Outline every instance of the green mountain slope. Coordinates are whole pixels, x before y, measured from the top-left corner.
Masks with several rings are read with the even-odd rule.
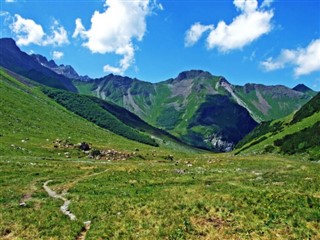
[[[252,153],[277,152],[290,155],[299,153],[300,154],[305,153],[310,155],[310,159],[320,160],[320,92],[316,96],[307,103],[297,112],[285,118],[278,120],[266,122],[263,123],[256,128],[241,141],[236,147],[237,148],[236,153]]]
[[[248,109],[253,117],[259,122],[264,121],[268,121],[284,117],[290,114],[294,111],[297,110],[304,104],[313,97],[317,93],[311,90],[309,91],[299,91],[294,89],[290,89],[284,86],[279,85],[277,86],[266,86],[259,84],[247,84],[243,86],[238,86],[232,87],[235,97],[240,99]]]
[[[42,91],[48,96],[69,110],[94,123],[101,127],[132,140],[147,144],[154,146],[159,146],[158,142],[165,145],[172,144],[179,145],[184,148],[190,148],[189,146],[185,146],[181,141],[168,133],[164,131],[151,126],[129,111],[117,105],[107,102],[96,97],[85,96],[61,90],[46,87],[42,87]]]
[[[109,131],[105,130],[67,110],[42,93],[38,87],[35,88],[27,86],[13,78],[3,70],[0,70],[0,149],[1,155],[13,154],[14,155],[42,155],[42,154],[55,156],[59,149],[55,149],[53,142],[59,139],[63,141],[75,143],[84,142],[88,142],[97,148],[101,147],[132,151],[136,148],[143,149],[154,149],[144,144],[139,143],[117,135]]]
[[[45,87],[43,87],[42,90],[47,96],[53,99],[60,104],[69,110],[101,127],[132,140],[147,144],[154,146],[158,146],[154,139],[151,139],[151,137],[140,132],[128,126],[121,121],[113,115],[107,111],[101,106],[90,98],[89,97],[61,90]]]
[[[83,93],[93,95],[112,102],[127,109],[136,114],[151,125],[163,128],[184,141],[196,146],[218,151],[228,151],[257,125],[257,122],[280,118],[285,116],[300,108],[305,103],[315,94],[313,91],[306,93],[298,91],[282,86],[267,86],[252,84],[248,84],[244,86],[234,86],[222,77],[212,75],[208,72],[197,70],[181,72],[176,78],[153,84],[126,77],[116,76],[111,74],[103,78],[84,82],[77,81],[75,84],[79,91]],[[223,102],[224,114],[220,115],[216,109],[222,108],[221,101]],[[225,117],[227,117],[229,125],[225,125]],[[201,117],[211,121],[201,121]]]

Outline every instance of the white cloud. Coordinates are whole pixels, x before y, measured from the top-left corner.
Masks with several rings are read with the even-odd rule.
[[[209,31],[207,30],[211,30],[215,27],[212,25],[201,25],[198,21],[198,23],[193,24],[190,29],[186,32],[185,37],[185,46],[188,47],[192,46],[200,39],[204,32]]]
[[[25,19],[20,16],[20,15],[16,14],[15,16],[15,20],[10,26],[11,30],[16,34],[17,40],[17,44],[21,46],[25,46],[31,44],[31,43],[39,45],[42,45],[42,40],[45,34],[43,30],[42,26],[34,22],[33,20],[29,19]]]
[[[275,1],[273,0],[264,0],[262,3],[261,8],[268,7],[272,6],[270,5]]]
[[[261,63],[262,67],[267,71],[272,71],[285,68],[288,65],[294,65],[294,74],[297,78],[302,75],[307,75],[311,73],[316,71],[320,71],[320,39],[316,39],[309,44],[306,48],[299,48],[295,50],[290,50],[286,49],[282,50],[279,56],[275,60],[271,57],[265,61]]]
[[[5,0],[5,2],[10,3],[15,2],[15,0]]]
[[[17,14],[14,17],[13,23],[10,26],[11,31],[16,34],[16,41],[19,46],[26,46],[32,44],[43,46],[51,45],[58,46],[69,43],[67,32],[56,20],[51,28],[51,36],[46,35],[41,25],[36,23],[33,19],[26,19]]]
[[[254,41],[263,35],[271,31],[272,27],[271,24],[271,20],[273,16],[273,10],[266,11],[258,8],[258,4],[257,0],[234,0],[233,3],[237,9],[241,13],[228,25],[225,21],[220,21],[214,29],[213,25],[203,26],[201,27],[208,27],[212,28],[207,39],[207,45],[208,49],[217,48],[223,52],[227,52],[236,49],[240,49]],[[201,34],[199,38],[194,38],[195,40],[193,44],[199,40],[201,36]],[[186,32],[188,33],[194,25]]]
[[[77,18],[75,22],[76,26],[76,27],[72,36],[73,38],[77,38],[79,35],[83,38],[85,38],[86,34],[85,36],[85,29],[80,18]]]
[[[51,36],[47,36],[45,40],[43,41],[43,45],[51,45],[60,46],[64,44],[68,44],[69,43],[67,31],[65,30],[63,26],[61,26],[57,20],[55,20],[53,25],[51,28]]]
[[[52,56],[54,60],[58,60],[62,58],[64,55],[64,53],[59,51],[53,51]]]
[[[73,34],[73,38],[79,36],[87,40],[83,45],[89,49],[92,53],[98,53],[103,54],[110,53],[114,53],[123,57],[119,64],[119,67],[113,67],[107,64],[104,68],[104,71],[119,74],[123,74],[134,62],[135,46],[134,48],[133,40],[141,41],[143,38],[146,31],[146,17],[151,13],[152,9],[157,5],[149,0],[124,1],[114,0],[106,0],[105,2],[106,10],[102,13],[95,11],[91,19],[91,25],[90,29],[86,31],[82,24],[81,19],[76,19],[76,28]]]

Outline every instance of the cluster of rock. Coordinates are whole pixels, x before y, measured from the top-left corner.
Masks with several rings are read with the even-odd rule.
[[[136,155],[136,152],[128,153],[126,153],[114,150],[115,149],[101,150],[92,148],[90,144],[85,142],[74,144],[68,139],[66,140],[57,139],[53,142],[54,144],[54,148],[63,149],[77,149],[81,151],[90,158],[92,159],[101,160],[126,160]],[[70,152],[65,152],[64,154],[66,158],[70,158],[71,156]],[[62,153],[58,153],[59,156]]]
[[[69,139],[65,140],[57,139],[53,142],[54,144],[54,148],[64,148],[62,149],[68,148],[72,148],[70,149],[76,148],[75,144],[71,143]]]
[[[135,156],[137,154],[134,152],[130,153],[126,153],[114,150],[115,149],[108,150],[104,150],[92,149],[94,150],[90,151],[89,156],[90,158],[98,160],[126,160],[130,158]]]

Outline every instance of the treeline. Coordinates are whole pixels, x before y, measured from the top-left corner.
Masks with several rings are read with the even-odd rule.
[[[93,101],[91,97],[77,94],[61,90],[47,87],[42,87],[42,91],[49,97],[53,99],[58,103],[63,106],[70,111],[84,118],[93,123],[114,133],[135,141],[153,146],[158,146],[154,139],[126,125],[113,115],[105,109],[98,104],[97,102]]]
[[[319,111],[320,111],[320,94],[319,92],[316,96],[311,99],[308,103],[301,107],[301,108],[294,116],[290,124],[293,124],[298,122],[305,118],[310,116]]]
[[[318,147],[320,146],[320,122],[316,122],[312,127],[306,128],[300,131],[293,134],[287,135],[284,138],[274,141],[274,145],[280,148],[281,152],[285,154],[289,154],[304,153],[313,148]]]

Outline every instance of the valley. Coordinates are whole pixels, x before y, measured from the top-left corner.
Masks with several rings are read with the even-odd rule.
[[[62,66],[43,59],[38,55],[28,55],[20,51],[9,39],[1,41],[6,43],[6,52],[0,54],[0,239],[204,239],[320,239],[320,160],[319,137],[320,107],[319,94],[303,85],[291,89],[284,86],[266,86],[259,84],[233,85],[224,78],[199,70],[184,71],[175,78],[154,84],[116,75],[109,75],[101,79],[91,79],[77,74],[68,66]],[[16,62],[15,55],[25,58],[27,63]]]

